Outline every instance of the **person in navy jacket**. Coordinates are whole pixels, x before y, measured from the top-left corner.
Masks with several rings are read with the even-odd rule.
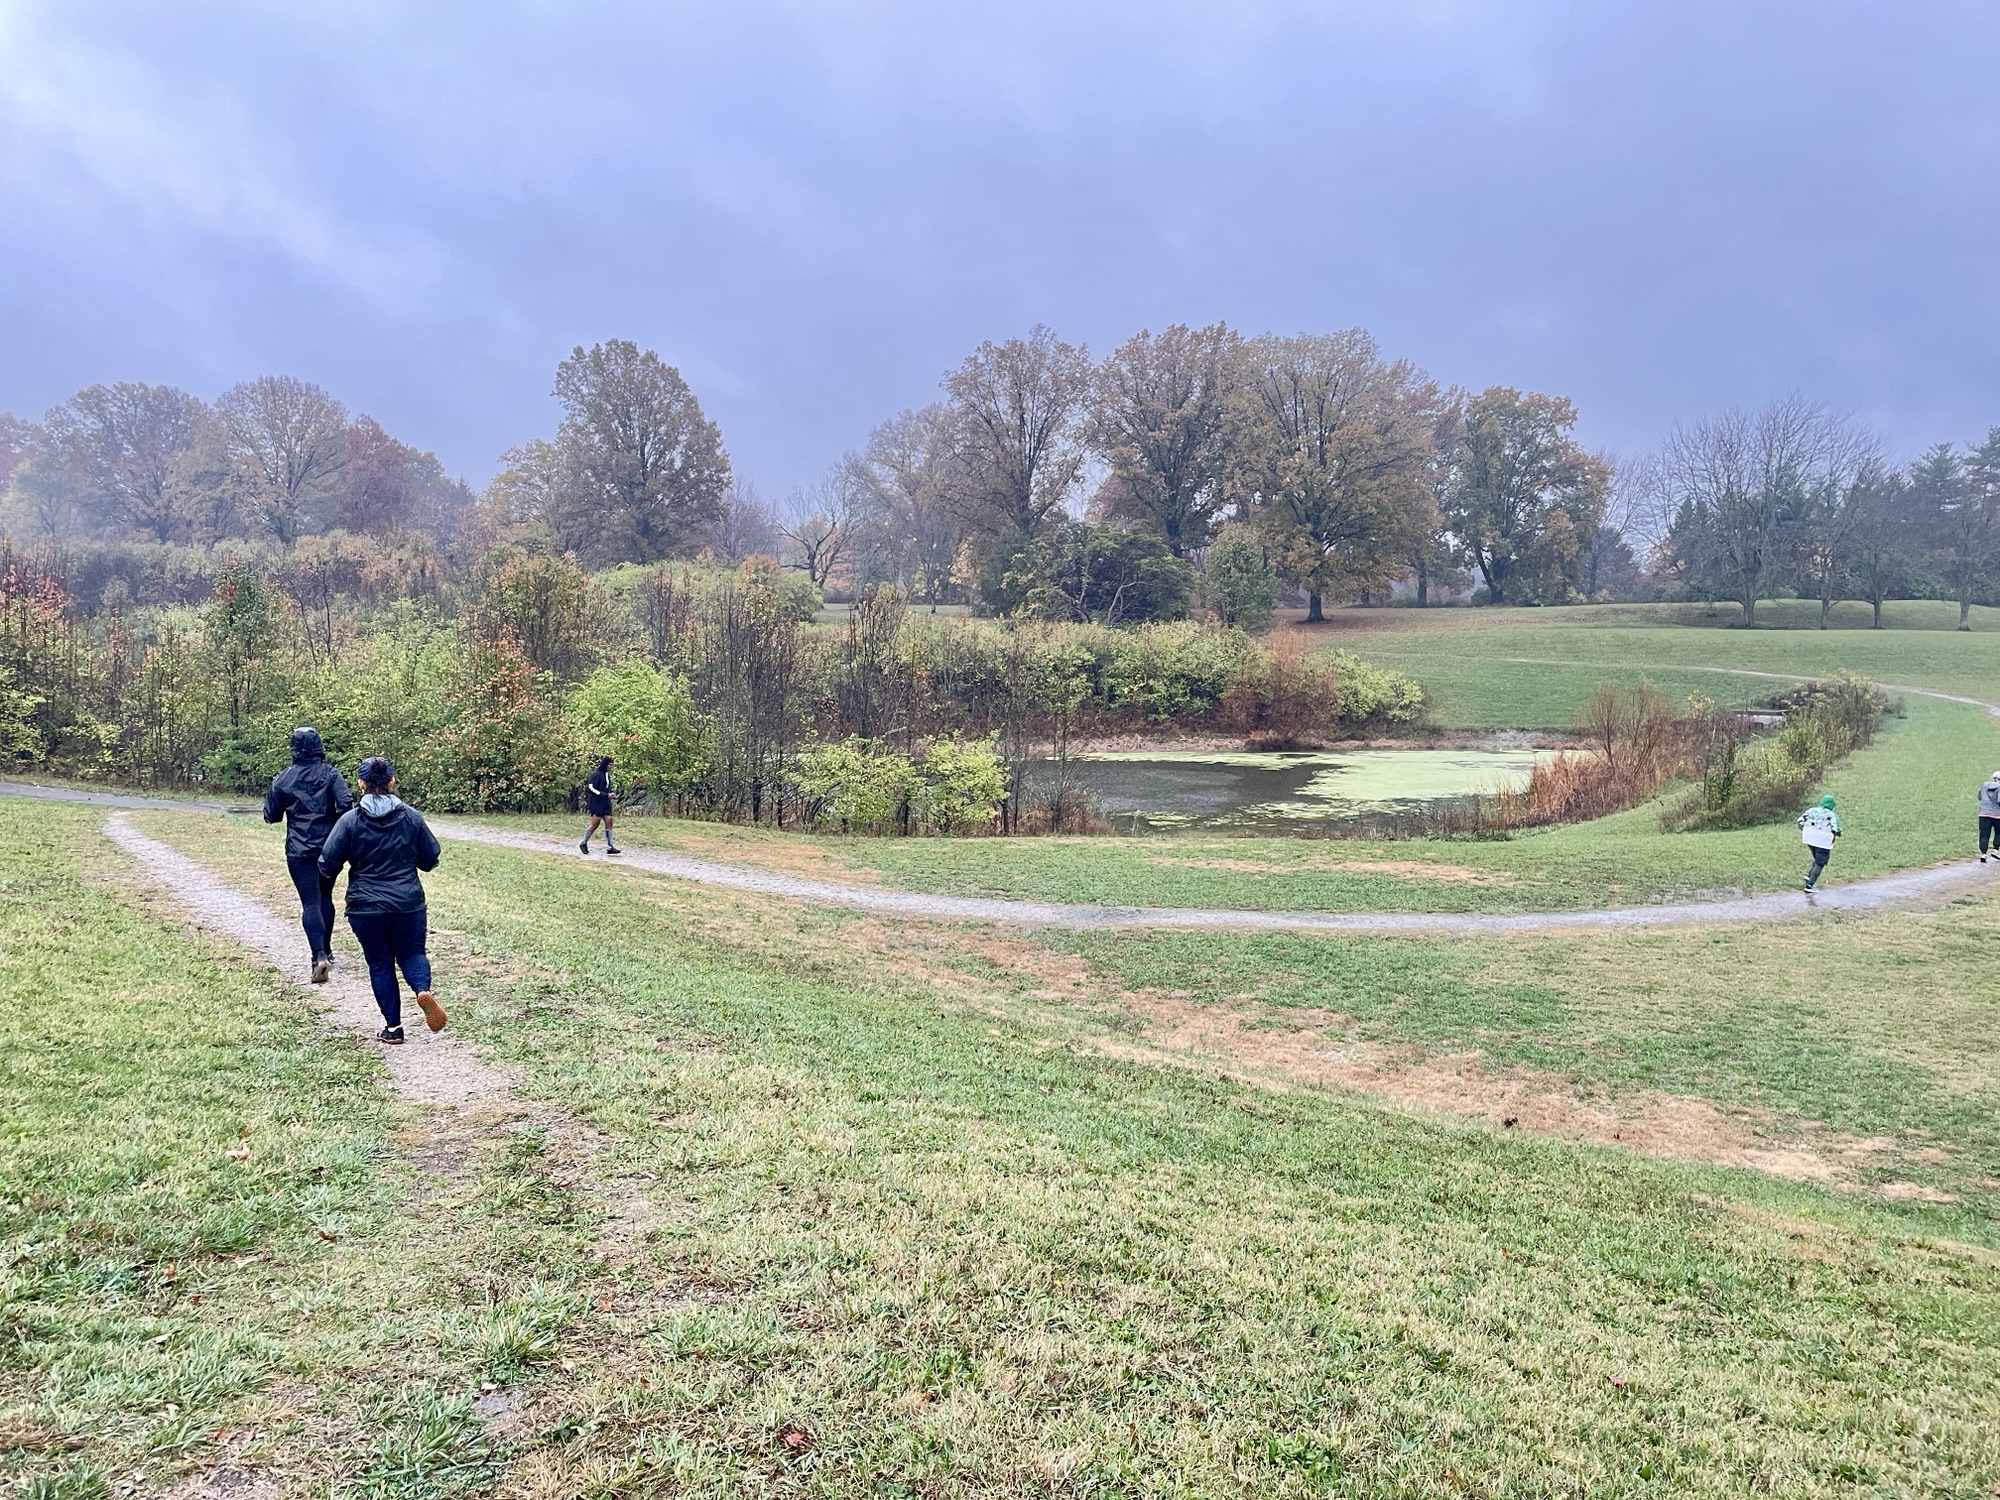
[[[421,814],[394,795],[394,768],[386,758],[372,755],[361,762],[356,773],[364,792],[359,804],[339,818],[320,855],[319,871],[330,883],[345,866],[349,872],[345,906],[347,917],[366,958],[373,995],[385,1021],[377,1039],[389,1045],[403,1044],[399,966],[431,1031],[443,1030],[448,1021],[432,990],[432,973],[427,954],[427,906],[419,873],[437,868],[441,847]]]
[[[332,882],[319,873],[319,856],[339,817],[352,807],[352,797],[340,771],[326,763],[320,735],[312,726],[300,726],[291,733],[292,765],[275,777],[264,800],[263,817],[267,823],[287,822],[286,855],[288,869],[301,903],[301,922],[310,947],[312,983],[327,981],[333,959],[331,941],[334,923]]]

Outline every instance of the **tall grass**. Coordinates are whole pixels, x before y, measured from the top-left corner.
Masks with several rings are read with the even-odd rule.
[[[1769,701],[1763,714],[1724,708],[1697,694],[1677,713],[1667,695],[1644,679],[1628,693],[1612,682],[1597,686],[1573,723],[1586,744],[1537,762],[1524,787],[1477,795],[1437,809],[1429,818],[1435,835],[1481,836],[1524,828],[1594,820],[1637,806],[1677,779],[1696,782],[1687,799],[1662,815],[1666,832],[1749,826],[1794,812],[1830,765],[1870,742],[1883,717],[1896,707],[1875,683],[1853,674],[1838,674]]]

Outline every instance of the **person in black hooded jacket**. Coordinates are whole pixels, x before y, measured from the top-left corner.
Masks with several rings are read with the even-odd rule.
[[[436,869],[441,847],[420,813],[393,795],[394,770],[387,758],[372,755],[361,762],[356,775],[364,791],[359,805],[341,816],[320,855],[319,872],[331,882],[345,865],[349,872],[345,913],[366,958],[373,994],[385,1023],[377,1039],[392,1046],[405,1040],[401,1019],[401,992],[396,979],[399,966],[431,1031],[443,1030],[448,1018],[432,992],[432,974],[427,954],[427,907],[419,872]]]
[[[292,732],[290,743],[293,764],[274,778],[264,801],[263,816],[267,823],[287,822],[286,855],[288,869],[300,900],[302,925],[310,947],[312,983],[326,982],[332,961],[331,941],[334,923],[333,882],[319,874],[319,856],[339,817],[352,807],[352,798],[343,775],[325,761],[321,739],[315,727],[301,725]]]

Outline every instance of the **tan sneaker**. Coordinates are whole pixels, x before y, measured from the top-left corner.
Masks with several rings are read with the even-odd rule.
[[[431,991],[427,990],[418,992],[415,998],[429,1028],[433,1032],[441,1031],[448,1023],[448,1018],[443,1008],[439,1005]]]
[[[332,965],[329,959],[321,958],[314,961],[312,965],[310,978],[311,982],[316,985],[328,982]]]

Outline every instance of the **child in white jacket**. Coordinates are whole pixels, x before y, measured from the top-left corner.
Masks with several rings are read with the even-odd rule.
[[[1809,848],[1813,863],[1805,877],[1804,890],[1808,892],[1815,890],[1817,883],[1827,864],[1834,842],[1841,836],[1842,827],[1835,811],[1835,800],[1830,794],[1821,798],[1818,805],[1803,812],[1797,820],[1803,844]]]

